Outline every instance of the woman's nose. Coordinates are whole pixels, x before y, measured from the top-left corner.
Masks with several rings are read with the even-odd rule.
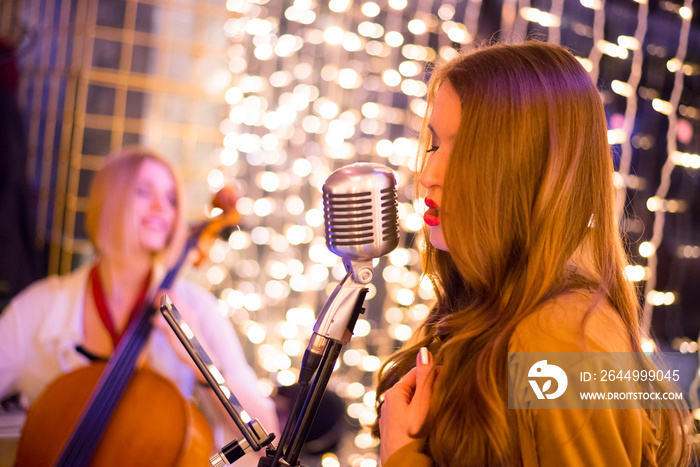
[[[429,157],[420,175],[419,181],[422,186],[427,189],[436,186],[442,186],[445,174],[445,165],[438,156],[437,151]]]
[[[167,200],[165,196],[157,194],[154,194],[151,201],[151,205],[154,210],[160,211],[164,211],[166,206]]]

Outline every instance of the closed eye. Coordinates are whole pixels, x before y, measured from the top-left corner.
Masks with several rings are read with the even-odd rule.
[[[425,152],[427,153],[425,154],[430,154],[438,150],[439,148],[439,146],[433,146]]]
[[[148,196],[151,194],[151,190],[149,186],[145,185],[137,185],[136,190],[137,195],[143,197]]]

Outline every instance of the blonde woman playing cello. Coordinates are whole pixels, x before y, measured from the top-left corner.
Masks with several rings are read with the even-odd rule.
[[[111,356],[129,323],[135,320],[144,303],[154,299],[157,286],[182,247],[185,233],[184,202],[180,181],[172,167],[166,160],[153,152],[138,148],[130,148],[110,157],[103,169],[96,174],[90,195],[86,220],[88,233],[96,251],[96,260],[66,276],[53,276],[33,284],[14,298],[0,316],[0,397],[18,391],[24,404],[32,404],[57,377]],[[256,388],[257,377],[248,364],[232,326],[219,314],[217,301],[209,292],[185,280],[178,280],[167,292],[210,355],[245,408],[271,432],[277,431],[277,420],[272,401],[261,395]],[[161,390],[169,384],[188,401],[197,392],[207,395],[209,387],[199,388],[199,373],[175,336],[159,314],[152,318],[154,326],[139,358],[138,367],[147,369],[163,379],[155,386]],[[206,465],[212,447],[209,439],[209,447],[201,449],[195,464]],[[211,438],[210,434],[184,436],[188,440],[194,437]],[[143,419],[143,414],[131,413],[134,420]],[[132,440],[139,440],[140,432],[132,432]],[[125,431],[130,431],[130,421],[126,421]]]

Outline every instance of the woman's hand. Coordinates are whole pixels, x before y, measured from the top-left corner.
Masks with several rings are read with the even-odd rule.
[[[385,392],[379,423],[381,440],[380,449],[381,461],[385,463],[393,453],[405,445],[415,440],[414,435],[420,430],[428,413],[433,387],[437,373],[433,365],[432,356],[424,346],[419,350],[416,361],[416,367],[403,376],[392,388]]]

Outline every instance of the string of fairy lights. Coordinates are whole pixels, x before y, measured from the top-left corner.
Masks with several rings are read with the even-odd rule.
[[[647,206],[654,214],[653,234],[649,242],[643,244],[652,254],[647,255],[648,262],[645,289],[645,299],[642,326],[648,332],[651,325],[651,318],[653,307],[671,301],[671,292],[664,293],[655,290],[656,280],[657,257],[653,254],[658,248],[663,238],[666,211],[671,200],[666,199],[671,183],[671,176],[676,165],[674,161],[677,148],[678,129],[677,124],[678,119],[677,115],[680,99],[684,84],[684,74],[682,65],[685,60],[689,38],[692,0],[685,0],[685,4],[679,11],[682,20],[677,51],[668,68],[674,75],[674,83],[672,92],[668,102],[664,101],[662,105],[657,104],[656,109],[668,114],[667,147],[667,156],[661,172],[661,180],[654,197],[647,202]]]
[[[211,171],[207,180],[212,191],[234,180],[243,194],[236,207],[243,216],[242,228],[212,247],[206,280],[220,297],[221,307],[253,347],[262,390],[272,395],[279,386],[293,385],[298,375],[299,358],[307,344],[317,312],[344,273],[340,259],[327,250],[324,239],[321,187],[327,176],[338,167],[357,161],[381,162],[395,170],[398,180],[401,245],[387,257],[375,260],[375,277],[367,299],[367,313],[358,321],[353,338],[343,351],[329,388],[345,400],[348,417],[357,423],[357,429],[346,435],[339,450],[323,454],[323,467],[346,466],[377,467],[377,444],[366,427],[375,420],[373,375],[383,360],[426,317],[433,294],[430,284],[421,274],[419,255],[424,204],[412,196],[412,177],[421,118],[426,108],[425,66],[438,58],[449,59],[481,35],[482,1],[396,0],[297,0],[286,2],[263,0],[227,0],[232,16],[225,24],[224,32],[231,40],[227,58],[233,84],[224,94],[231,111],[219,127],[224,137],[219,167]],[[677,292],[656,290],[657,252],[662,241],[665,215],[686,209],[682,200],[667,199],[673,168],[700,169],[700,155],[677,150],[677,115],[697,121],[700,112],[692,106],[680,103],[684,77],[697,73],[697,66],[685,61],[692,14],[692,0],[680,5],[662,1],[664,13],[678,19],[680,45],[666,66],[676,81],[667,101],[659,93],[642,86],[650,12],[646,1],[628,1],[637,11],[634,35],[608,36],[605,0],[580,0],[580,6],[590,14],[574,19],[566,17],[572,6],[570,0],[552,0],[550,12],[534,8],[528,0],[504,0],[501,8],[500,37],[516,43],[535,31],[546,31],[550,41],[567,45],[565,38],[574,35],[590,46],[588,55],[578,58],[598,83],[604,73],[603,59],[630,63],[624,75],[603,78],[614,95],[625,97],[624,115],[612,115],[607,138],[621,156],[615,182],[618,192],[617,214],[624,229],[636,220],[623,214],[628,192],[636,192],[648,182],[632,173],[632,151],[652,145],[648,136],[636,133],[640,97],[668,119],[667,158],[656,193],[646,204],[655,217],[652,239],[639,243],[639,254],[647,263],[629,266],[625,274],[644,289],[644,323],[648,330],[654,308],[674,303]],[[678,256],[700,258],[700,246],[686,245],[678,249]],[[697,352],[697,342],[687,339],[676,342],[682,352]]]
[[[622,219],[626,202],[626,190],[629,185],[632,156],[632,145],[630,136],[632,135],[636,119],[637,109],[637,98],[639,85],[642,75],[642,66],[644,58],[644,54],[641,46],[644,42],[647,30],[649,12],[647,3],[640,3],[637,15],[637,25],[633,38],[625,40],[632,45],[633,58],[630,73],[627,81],[612,80],[611,89],[626,98],[626,104],[624,116],[624,122],[620,132],[613,133],[615,142],[619,141],[621,146],[621,152],[619,165],[615,182],[617,188],[616,197],[616,219]]]

